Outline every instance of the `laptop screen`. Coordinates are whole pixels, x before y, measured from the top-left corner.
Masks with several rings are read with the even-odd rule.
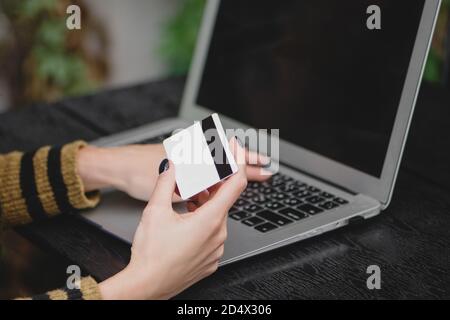
[[[280,135],[282,139],[376,177],[380,178],[424,6],[424,0],[359,0],[347,1],[325,0],[247,0],[243,1],[221,1],[197,98],[197,104],[256,128],[269,129],[280,129]],[[368,11],[368,7],[376,4],[380,11]]]

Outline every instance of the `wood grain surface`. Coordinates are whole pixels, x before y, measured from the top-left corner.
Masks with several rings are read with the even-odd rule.
[[[423,88],[403,167],[400,173],[394,198],[390,207],[379,217],[249,259],[225,267],[177,297],[183,299],[305,299],[450,298],[450,150],[450,123],[448,94],[433,88]],[[183,79],[171,79],[118,90],[109,91],[86,97],[70,99],[51,105],[42,104],[0,115],[0,153],[16,149],[30,150],[46,144],[61,144],[76,139],[92,140],[103,135],[134,127],[176,114],[183,88]],[[20,233],[44,249],[53,251],[81,266],[84,272],[102,280],[116,273],[127,264],[130,253],[129,245],[105,233],[75,216],[64,215],[54,219],[17,229]],[[379,265],[382,273],[382,290],[369,291],[366,286],[366,268],[370,265]]]

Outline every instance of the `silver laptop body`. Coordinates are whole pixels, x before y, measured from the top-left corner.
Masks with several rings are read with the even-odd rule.
[[[283,137],[283,128],[280,128],[279,172],[286,180],[320,190],[320,195],[332,195],[334,199],[340,199],[341,204],[335,208],[326,210],[319,206],[328,200],[324,198],[322,203],[314,203],[313,206],[324,209],[321,213],[307,215],[298,221],[282,214],[279,215],[291,223],[279,225],[273,230],[262,232],[238,219],[228,218],[228,237],[225,247],[225,253],[220,265],[223,265],[274,249],[345,226],[353,219],[368,219],[377,215],[389,205],[415,104],[440,5],[439,0],[416,1],[419,12],[412,49],[407,66],[392,129],[379,176],[367,173],[329,157],[303,147]],[[219,19],[226,19],[227,15],[221,16],[221,10],[230,10],[226,6],[219,0],[209,0],[206,8],[195,54],[185,91],[179,117],[168,119],[132,130],[97,140],[91,143],[100,146],[114,146],[147,142],[157,142],[159,137],[169,135],[173,130],[186,127],[196,120],[200,120],[215,112],[219,112],[225,128],[252,128],[251,124],[198,103],[198,97],[208,60],[208,53],[215,37],[214,31]],[[113,190],[103,191],[103,198],[99,207],[83,214],[84,218],[117,237],[131,243],[145,203],[133,200],[124,194]],[[258,193],[258,187],[254,186],[253,193]],[[273,6],[278,6],[278,1],[272,1]],[[258,216],[256,211],[251,217]],[[241,15],[246,10],[240,10]]]

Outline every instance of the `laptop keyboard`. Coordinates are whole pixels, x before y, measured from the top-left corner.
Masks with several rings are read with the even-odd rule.
[[[261,183],[255,182],[249,182],[247,189],[243,192],[241,196],[231,209],[229,213],[230,218],[237,221],[262,233],[266,233],[287,226],[311,216],[348,204],[348,201],[332,194],[283,174],[277,172],[269,181]],[[145,140],[140,142],[142,144],[153,144],[160,143],[172,134],[168,133],[160,136]]]
[[[307,184],[283,174],[279,173],[272,177],[269,181],[262,183],[254,182],[250,182],[248,186],[239,199],[230,210],[229,217],[234,220],[239,221],[243,224],[260,232],[264,233],[287,226],[311,216],[331,210],[343,205],[348,204],[348,201],[318,188]]]

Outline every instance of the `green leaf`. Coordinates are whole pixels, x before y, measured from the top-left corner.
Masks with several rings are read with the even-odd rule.
[[[65,34],[66,30],[63,20],[51,19],[53,20],[44,20],[39,27],[37,31],[36,38],[36,43],[40,45],[50,46],[49,47],[62,49],[64,47],[65,39]]]
[[[442,69],[442,63],[438,55],[435,51],[434,49],[431,49],[424,73],[424,79],[429,82],[436,83],[440,83],[441,79]]]
[[[170,69],[170,73],[174,75],[184,74],[188,71],[195,46],[198,32],[200,27],[203,11],[207,0],[184,0],[174,18],[170,20],[166,26],[162,37],[162,41],[159,52],[162,57],[168,64]]]
[[[21,6],[20,10],[23,15],[27,17],[34,17],[45,11],[51,10],[55,8],[57,4],[57,0],[19,0],[21,5]]]

